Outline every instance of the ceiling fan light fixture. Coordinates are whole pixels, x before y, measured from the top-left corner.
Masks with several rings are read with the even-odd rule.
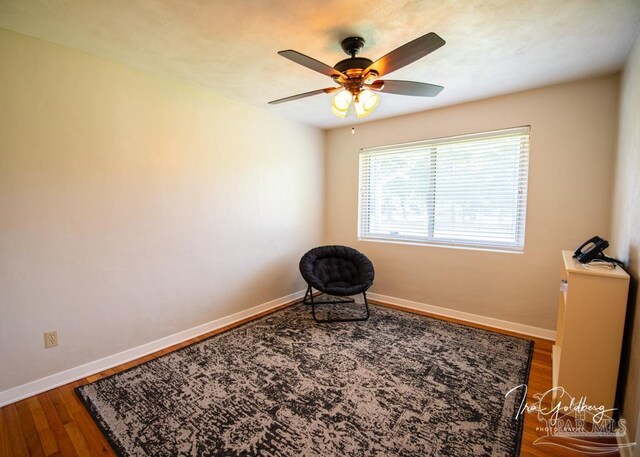
[[[374,111],[377,106],[379,102],[379,96],[370,90],[364,89],[359,93],[355,103],[355,108],[357,117],[361,118],[365,117],[369,115]]]
[[[343,118],[346,116],[352,101],[353,96],[350,92],[346,90],[342,90],[335,95],[332,100],[331,112],[338,117]]]

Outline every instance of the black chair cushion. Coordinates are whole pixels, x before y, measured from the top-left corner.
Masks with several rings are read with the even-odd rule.
[[[372,263],[365,255],[350,247],[337,245],[317,247],[306,253],[302,258],[299,265],[302,276],[310,286],[322,292],[338,296],[354,295],[364,292],[372,285],[374,278],[374,268]]]

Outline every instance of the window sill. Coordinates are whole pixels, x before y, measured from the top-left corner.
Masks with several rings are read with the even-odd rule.
[[[452,249],[477,251],[492,252],[510,254],[524,254],[524,248],[520,249],[512,249],[496,247],[467,245],[461,244],[429,242],[421,242],[405,240],[393,240],[362,237],[358,237],[358,241],[391,244],[396,244],[426,247],[431,247]]]

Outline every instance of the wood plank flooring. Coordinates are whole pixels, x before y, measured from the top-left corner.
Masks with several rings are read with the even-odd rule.
[[[114,456],[115,454],[87,411],[75,395],[74,388],[121,371],[158,357],[221,332],[255,318],[256,316],[179,344],[150,355],[57,388],[0,408],[0,456]],[[528,386],[528,402],[534,403],[533,394],[545,392],[551,388],[551,355],[552,341],[533,338],[535,342],[531,371]],[[520,457],[584,457],[585,454],[570,451],[560,447],[533,445],[534,441],[546,434],[538,429],[542,425],[533,414],[526,414]],[[516,333],[494,329],[451,319],[445,320],[516,336],[523,336]],[[398,309],[403,308],[382,303],[378,304]],[[286,304],[260,316],[266,314],[290,305]],[[425,313],[418,313],[441,319],[443,318]],[[619,454],[607,454],[613,456]]]

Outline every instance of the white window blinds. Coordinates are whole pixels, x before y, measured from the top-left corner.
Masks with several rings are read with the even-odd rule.
[[[448,244],[522,251],[524,246],[529,147],[529,127],[512,129],[424,141],[416,143],[362,149],[360,156],[359,235],[361,239],[370,239]]]

